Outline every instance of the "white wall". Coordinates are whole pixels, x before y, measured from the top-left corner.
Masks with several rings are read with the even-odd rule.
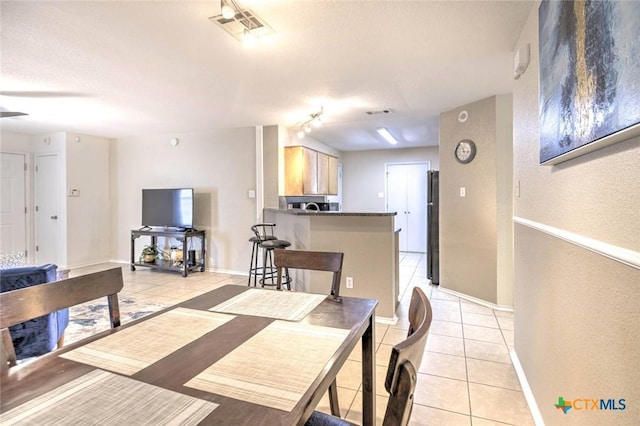
[[[549,425],[622,424],[637,424],[640,414],[640,270],[616,260],[616,253],[625,252],[632,258],[640,259],[640,138],[634,138],[553,166],[539,166],[538,69],[538,4],[532,8],[517,45],[531,44],[531,62],[527,71],[514,85],[514,180],[520,183],[520,197],[514,198],[515,234],[515,349],[545,423]],[[627,400],[627,408],[621,411],[571,410],[566,415],[553,406],[561,395],[568,402],[579,398]],[[588,239],[585,247],[568,242],[575,237]],[[597,251],[604,246],[610,253]]]
[[[10,132],[0,130],[0,149],[2,152],[17,153],[32,153],[32,141],[33,137],[32,135]]]
[[[38,237],[35,233],[35,225],[34,214],[37,194],[32,186],[35,182],[34,173],[35,157],[42,154],[57,154],[60,177],[58,224],[60,228],[60,237],[57,262],[60,267],[76,267],[108,261],[110,249],[109,236],[109,175],[108,140],[104,138],[60,132],[48,134],[32,135],[2,132],[2,150],[9,152],[22,152],[28,154],[30,164],[27,183],[28,237],[29,263],[35,263],[34,252]],[[72,187],[80,190],[80,197],[68,197],[66,191]],[[77,137],[81,138],[79,142],[75,142]]]
[[[130,230],[141,227],[141,189],[146,188],[194,187],[195,191],[195,228],[205,230],[207,235],[207,269],[240,273],[247,273],[251,246],[247,240],[250,236],[250,226],[255,223],[256,199],[248,198],[248,190],[255,189],[256,181],[255,167],[256,149],[255,127],[225,129],[213,133],[157,135],[125,138],[112,141],[110,150],[111,200],[111,259],[130,262]],[[176,147],[172,146],[169,141],[176,136],[180,141]]]
[[[512,218],[511,164],[512,160],[512,103],[510,95],[500,95],[474,102],[441,114],[440,121],[440,146],[442,154],[440,163],[440,286],[498,305],[513,307]],[[472,139],[478,150],[475,159],[467,164],[461,164],[455,159],[454,150],[461,139]],[[462,109],[468,111],[468,119],[461,124],[457,118]],[[460,197],[460,190],[464,186],[466,193],[465,197]]]
[[[86,135],[66,133],[66,187],[61,188],[66,197],[67,214],[66,218],[67,226],[67,267],[76,267],[109,261],[110,248],[109,237],[110,233],[109,180],[109,139]],[[76,197],[68,196],[70,189],[77,189],[80,195]]]
[[[432,170],[439,170],[439,147],[426,147],[424,148],[416,148],[360,151],[346,151],[341,153],[342,173],[342,195],[343,211],[385,211],[385,198],[378,198],[378,192],[386,193],[386,186],[385,165],[389,163],[415,162],[430,161]]]

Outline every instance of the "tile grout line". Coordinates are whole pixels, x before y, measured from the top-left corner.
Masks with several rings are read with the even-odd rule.
[[[466,341],[464,327],[464,318],[462,314],[462,306],[459,298],[458,301],[460,313],[461,328],[463,344],[463,350],[465,361],[465,373],[467,388],[467,399],[469,407],[469,420],[471,425],[473,425],[473,414],[471,400],[470,384],[469,375],[469,370],[467,354]]]

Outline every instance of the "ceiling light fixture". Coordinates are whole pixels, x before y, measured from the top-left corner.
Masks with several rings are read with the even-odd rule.
[[[222,16],[226,19],[231,19],[235,17],[237,9],[233,7],[232,2],[233,4],[232,0],[221,0],[221,10]]]
[[[298,138],[301,139],[308,133],[311,133],[312,129],[312,125],[315,127],[320,127],[322,124],[322,116],[324,112],[323,107],[321,107],[320,111],[310,114],[310,118],[301,124],[299,131],[297,133]]]
[[[389,143],[395,146],[398,142],[395,138],[386,128],[382,127],[383,128],[378,128],[376,129],[379,134]]]
[[[210,21],[214,22],[238,40],[248,44],[252,44],[260,38],[274,33],[273,29],[250,10],[242,7],[236,0],[221,0],[221,14],[209,18]]]

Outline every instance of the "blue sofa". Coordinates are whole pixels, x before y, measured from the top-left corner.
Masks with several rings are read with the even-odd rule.
[[[69,310],[68,308],[13,326],[9,328],[15,351],[17,360],[43,355],[53,350],[62,336],[69,322]],[[45,283],[57,281],[57,265],[47,264],[39,266],[27,266],[0,270],[0,292],[10,291]]]

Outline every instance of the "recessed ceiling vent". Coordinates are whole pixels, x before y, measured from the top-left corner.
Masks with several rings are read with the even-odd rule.
[[[366,111],[366,114],[369,115],[374,115],[387,114],[391,114],[393,110],[389,109],[383,109],[381,110]]]
[[[226,18],[222,15],[210,17],[209,20],[215,23],[239,41],[244,41],[247,34],[249,33],[256,38],[260,38],[274,33],[273,29],[263,20],[257,16],[250,9],[243,9],[241,12],[237,13],[231,18]]]

